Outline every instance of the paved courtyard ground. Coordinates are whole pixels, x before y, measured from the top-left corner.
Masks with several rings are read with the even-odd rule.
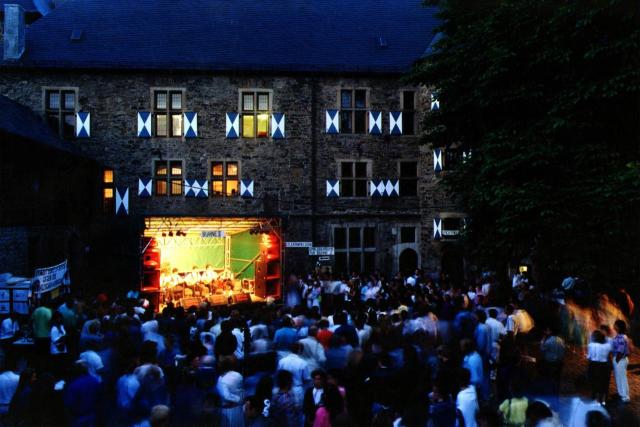
[[[615,380],[612,373],[610,381],[608,408],[611,413],[615,417],[622,408],[627,408],[633,412],[637,417],[640,417],[640,348],[634,348],[630,357],[628,376],[630,390],[631,400],[630,404],[621,404],[617,398]],[[575,395],[575,382],[581,376],[585,376],[587,371],[587,362],[584,350],[578,346],[570,346],[567,352],[562,377],[560,392],[562,397],[570,397]],[[535,354],[535,349],[531,354]]]

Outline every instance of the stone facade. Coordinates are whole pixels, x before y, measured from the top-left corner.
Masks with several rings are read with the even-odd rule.
[[[139,72],[11,70],[5,68],[0,75],[0,93],[44,114],[44,87],[67,87],[77,89],[79,110],[91,112],[91,138],[74,140],[86,155],[114,169],[116,184],[130,187],[130,221],[147,216],[281,216],[284,220],[286,241],[313,241],[315,246],[333,246],[333,228],[347,225],[376,228],[376,268],[389,272],[398,271],[400,253],[407,248],[416,249],[419,265],[428,269],[439,269],[439,246],[433,242],[433,217],[441,211],[455,211],[455,205],[438,186],[439,178],[434,174],[431,148],[419,143],[420,135],[389,136],[389,111],[401,111],[401,90],[417,90],[416,128],[428,109],[429,91],[407,86],[397,76],[371,77],[362,76],[342,77],[337,76],[222,74],[162,72]],[[239,161],[240,177],[253,179],[255,183],[255,198],[210,197],[206,199],[164,196],[139,199],[136,194],[138,177],[151,177],[154,159],[183,160],[185,179],[209,179],[211,160]],[[418,191],[416,197],[401,196],[396,198],[326,198],[325,180],[339,178],[340,160],[369,161],[372,179],[398,179],[400,161],[418,161]],[[286,140],[274,140],[267,138],[230,140],[225,137],[225,112],[239,112],[239,93],[240,89],[258,89],[272,92],[272,111],[286,113]],[[137,111],[152,111],[154,88],[184,89],[183,110],[198,112],[198,137],[190,139],[178,138],[137,138]],[[325,109],[338,109],[341,88],[368,89],[368,109],[382,112],[383,135],[349,134],[330,135],[325,133]],[[311,267],[314,263],[302,249],[286,249],[285,271],[295,271]],[[416,227],[416,240],[414,244],[400,243],[400,226]]]

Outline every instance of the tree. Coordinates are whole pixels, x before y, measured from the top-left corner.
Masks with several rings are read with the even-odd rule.
[[[437,89],[441,109],[425,116],[425,142],[439,148],[458,144],[471,149],[472,156],[442,179],[447,189],[460,198],[460,202],[471,218],[465,239],[475,262],[496,269],[530,256],[543,280],[549,284],[563,274],[574,272],[597,284],[628,283],[639,278],[640,254],[640,176],[638,167],[640,134],[640,14],[637,2],[628,0],[592,1],[525,0],[485,1],[448,0],[427,2],[441,6],[441,36],[432,53],[415,66],[410,79]]]

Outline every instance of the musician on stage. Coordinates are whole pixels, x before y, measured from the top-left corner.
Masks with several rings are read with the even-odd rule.
[[[207,286],[208,286],[212,293],[215,287],[215,283],[218,278],[218,273],[214,270],[212,266],[208,264],[207,266],[206,264],[206,270],[201,273],[202,282]]]
[[[203,294],[203,287],[201,283],[201,278],[200,271],[197,265],[194,265],[191,272],[187,275],[186,280],[188,286],[194,291],[194,295],[198,294],[201,295]]]

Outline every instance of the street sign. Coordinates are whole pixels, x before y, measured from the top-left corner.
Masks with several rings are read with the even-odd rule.
[[[335,253],[334,247],[310,247],[308,248],[309,252],[309,256],[326,256],[328,255],[333,256]]]
[[[285,247],[290,248],[309,248],[313,246],[312,242],[285,242]]]

